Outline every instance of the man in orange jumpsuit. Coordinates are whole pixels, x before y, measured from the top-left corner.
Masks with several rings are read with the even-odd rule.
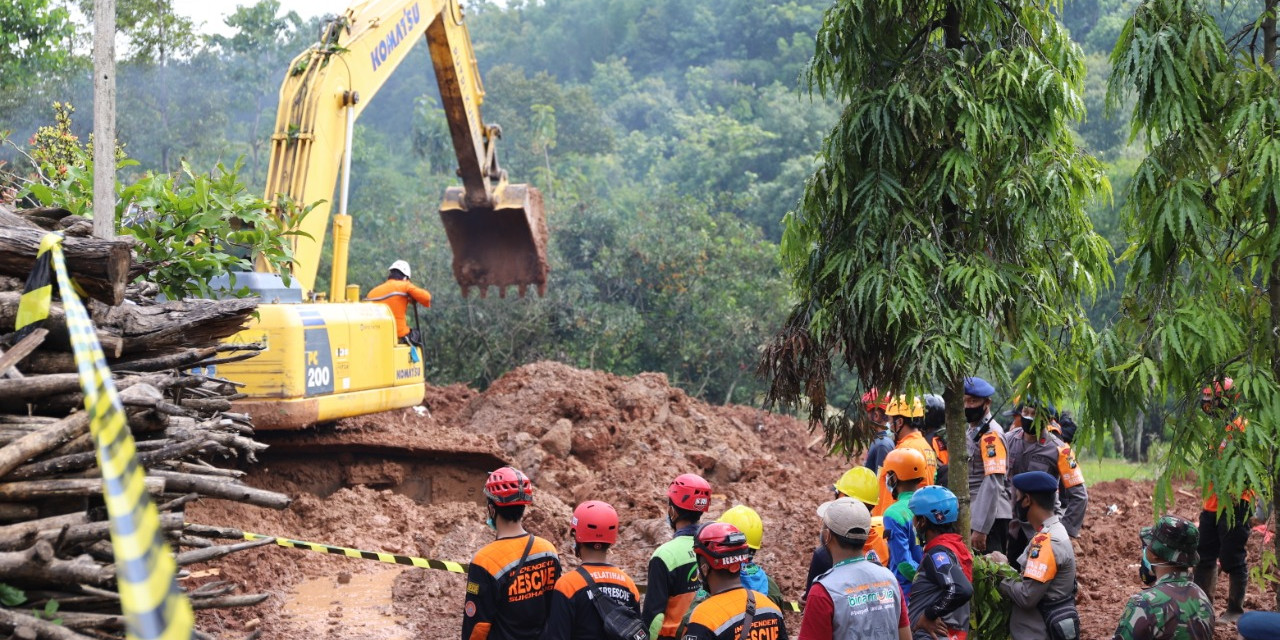
[[[390,266],[387,281],[375,287],[369,292],[367,300],[380,302],[388,306],[394,315],[398,340],[411,344],[420,345],[421,340],[416,329],[410,330],[406,320],[406,314],[411,301],[426,307],[431,307],[431,294],[426,290],[412,284],[409,280],[411,269],[405,260],[397,260]]]
[[[895,437],[895,449],[908,448],[917,450],[925,458],[927,470],[920,486],[928,486],[934,484],[938,464],[935,452],[921,432],[925,411],[919,398],[914,398],[909,405],[906,397],[899,395],[897,399],[890,402],[886,412],[891,421],[890,427]],[[878,476],[879,491],[880,495],[875,508],[872,512],[872,516],[883,516],[885,511],[894,504],[895,500],[885,482],[886,470],[881,466]]]

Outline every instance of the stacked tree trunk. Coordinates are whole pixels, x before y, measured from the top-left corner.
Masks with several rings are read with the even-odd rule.
[[[60,305],[56,303],[43,327],[18,342],[11,333],[22,286],[21,265],[35,261],[27,236],[37,232],[12,222],[13,214],[0,210],[0,264],[0,305],[0,584],[20,591],[24,601],[0,607],[0,634],[21,638],[121,638],[125,635],[97,457]],[[184,527],[183,506],[200,498],[227,499],[281,510],[289,505],[288,496],[243,485],[237,463],[252,462],[265,445],[254,440],[250,417],[233,411],[231,401],[241,397],[234,382],[194,372],[255,355],[262,346],[219,344],[250,320],[256,300],[156,302],[135,296],[140,290],[130,284],[133,300],[112,308],[98,301],[89,305],[137,446],[137,458],[146,470],[146,488],[160,510],[160,520],[180,567],[212,561],[235,551],[270,543],[264,540],[218,545],[216,532]],[[184,569],[179,580],[197,610],[255,605],[268,594],[236,594],[236,585],[187,577]],[[97,265],[86,254],[73,265],[68,253],[68,265],[78,282],[82,273],[110,276],[95,287],[105,298],[126,288],[109,278],[128,278],[133,265]],[[118,261],[118,253],[111,250],[97,252],[102,261]],[[6,248],[4,238],[24,237],[21,248]],[[13,591],[0,587],[0,601],[17,598]],[[45,211],[46,220],[61,220]]]

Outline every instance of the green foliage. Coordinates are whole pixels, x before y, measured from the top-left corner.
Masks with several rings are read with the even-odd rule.
[[[1108,101],[1113,107],[1132,95],[1132,136],[1144,139],[1147,153],[1125,191],[1124,220],[1128,246],[1121,257],[1130,268],[1121,308],[1091,361],[1085,398],[1095,422],[1128,421],[1138,411],[1161,413],[1171,440],[1155,510],[1162,510],[1171,477],[1194,470],[1205,493],[1216,492],[1225,506],[1250,488],[1268,500],[1275,490],[1274,462],[1280,451],[1280,347],[1274,329],[1280,322],[1280,101],[1276,62],[1249,44],[1267,28],[1266,20],[1245,16],[1243,29],[1228,26],[1203,3],[1146,0],[1133,12],[1113,53]],[[1223,376],[1234,378],[1238,396],[1231,399],[1230,413],[1208,417],[1196,408],[1201,388]],[[1223,426],[1236,411],[1249,422],[1245,434],[1224,440]]]
[[[809,73],[810,86],[847,103],[837,124],[827,136],[799,207],[788,215],[781,248],[798,303],[765,352],[762,368],[770,378],[770,400],[790,405],[804,396],[814,408],[828,405],[826,386],[838,365],[857,373],[861,385],[910,391],[943,387],[958,401],[963,377],[982,370],[1009,384],[1009,362],[1016,357],[1031,362],[1018,381],[1038,397],[1060,398],[1074,390],[1079,358],[1091,350],[1094,339],[1082,306],[1111,280],[1107,242],[1095,233],[1083,205],[1109,189],[1100,163],[1078,150],[1068,123],[1082,115],[1083,58],[1043,2],[1008,3],[991,1],[890,3],[842,0],[826,12]],[[815,411],[830,441],[850,450],[872,436],[867,426]]]
[[[998,590],[997,586],[1002,580],[1009,579],[1016,580],[1020,579],[1018,572],[1009,565],[995,562],[984,556],[973,556],[973,596],[971,602],[969,635],[975,638],[994,640],[1006,640],[1010,639],[1009,622],[1012,611],[1012,602],[1006,599]]]
[[[74,26],[66,7],[54,7],[49,0],[11,0],[0,4],[0,96],[16,92],[39,80],[43,76],[61,71],[70,63],[71,55],[68,45],[74,32]]]
[[[33,614],[39,619],[58,625],[62,624],[62,619],[56,615],[60,607],[58,601],[54,599],[49,599],[42,608],[33,609]]]
[[[162,293],[172,299],[196,296],[213,296],[208,279],[231,272],[252,270],[252,256],[257,255],[288,278],[286,268],[292,259],[290,238],[298,232],[291,231],[310,208],[301,209],[290,202],[269,203],[248,193],[238,176],[242,164],[240,160],[230,169],[219,163],[210,174],[195,173],[185,161],[177,174],[149,172],[130,184],[116,186],[116,219],[120,232],[136,237],[138,258],[149,267],[148,279],[158,284]],[[30,156],[39,163],[42,179],[29,182],[19,197],[30,197],[45,206],[60,206],[77,215],[93,218],[93,163],[89,152],[70,131],[72,108],[68,105],[55,105],[57,120],[53,126],[40,129]],[[136,164],[119,153],[118,169]]]
[[[26,595],[24,591],[4,583],[0,583],[0,606],[11,607],[19,605],[26,601]]]

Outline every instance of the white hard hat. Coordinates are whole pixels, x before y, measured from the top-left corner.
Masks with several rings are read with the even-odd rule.
[[[403,260],[397,260],[390,265],[389,270],[398,270],[406,277],[411,277],[411,272],[409,264]]]

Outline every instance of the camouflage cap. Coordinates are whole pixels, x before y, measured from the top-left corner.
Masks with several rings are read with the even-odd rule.
[[[1160,518],[1153,527],[1144,527],[1139,535],[1143,543],[1150,548],[1154,555],[1170,563],[1185,566],[1194,566],[1198,560],[1197,550],[1199,539],[1198,527],[1186,519],[1173,515],[1165,515]]]

